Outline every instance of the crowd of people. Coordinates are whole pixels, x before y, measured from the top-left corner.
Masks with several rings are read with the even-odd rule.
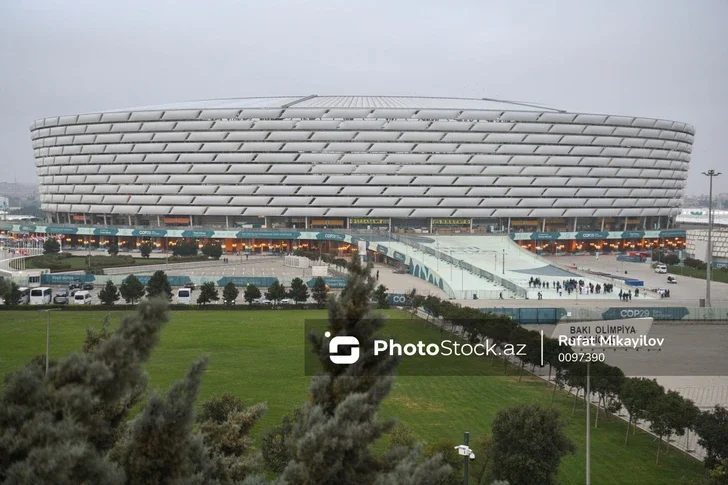
[[[614,288],[613,284],[607,283],[601,284],[587,283],[582,279],[571,279],[544,281],[537,277],[531,277],[529,281],[529,288],[550,289],[556,290],[561,297],[565,291],[569,296],[574,292],[583,295],[606,293],[612,293]],[[537,299],[542,299],[542,295],[539,291]]]

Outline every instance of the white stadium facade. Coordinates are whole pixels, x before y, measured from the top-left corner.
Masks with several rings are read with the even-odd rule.
[[[565,252],[581,249],[582,239],[601,246],[632,244],[676,236],[670,243],[684,244],[683,235],[673,229],[674,219],[680,212],[695,128],[683,122],[638,117],[568,112],[531,104],[487,99],[310,95],[300,96],[208,100],[47,118],[33,122],[30,128],[40,186],[42,207],[52,227],[153,228],[159,236],[166,228],[243,229],[383,230],[424,233],[507,233],[532,250],[543,240],[557,240]],[[37,232],[53,232],[50,226],[39,226]]]

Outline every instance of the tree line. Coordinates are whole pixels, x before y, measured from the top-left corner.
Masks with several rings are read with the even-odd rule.
[[[601,413],[604,418],[624,408],[629,414],[626,429],[624,445],[628,446],[630,431],[635,435],[637,423],[641,420],[649,421],[649,430],[658,438],[655,464],[659,464],[661,451],[668,452],[670,438],[692,432],[698,435],[697,441],[706,451],[705,467],[712,471],[725,469],[728,476],[728,411],[720,406],[703,412],[689,399],[672,390],[666,390],[653,379],[625,376],[621,369],[603,362],[591,362],[590,379],[591,400],[595,395],[597,408],[593,425],[597,429]],[[460,335],[467,342],[473,344],[489,341],[501,349],[508,345],[526,344],[525,355],[518,356],[521,377],[525,368],[530,365],[532,371],[540,362],[541,336],[539,332],[527,329],[506,316],[484,313],[477,309],[459,305],[432,295],[422,296],[413,289],[406,297],[413,315],[421,308],[430,317],[440,321],[439,329]],[[574,410],[579,396],[586,398],[586,362],[569,362],[564,356],[573,353],[571,347],[559,344],[557,340],[544,336],[544,364],[549,366],[548,381],[553,383],[552,401],[556,389],[566,389],[574,393]],[[381,285],[374,293],[380,307],[386,307],[386,287]],[[504,367],[509,362],[504,358]]]

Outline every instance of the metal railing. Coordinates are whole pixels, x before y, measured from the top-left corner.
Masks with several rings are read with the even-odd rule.
[[[392,233],[390,237],[394,240],[401,242],[450,264],[493,283],[504,288],[519,297],[527,298],[527,290],[508,280],[486,270],[475,266],[460,259],[455,258],[441,251],[432,248],[411,240],[410,237]]]

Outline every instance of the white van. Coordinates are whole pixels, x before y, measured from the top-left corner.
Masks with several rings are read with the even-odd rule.
[[[667,266],[664,264],[660,263],[655,266],[655,273],[662,274],[666,274],[667,272]]]
[[[82,304],[87,305],[85,304],[91,305],[92,294],[88,291],[77,291],[74,295],[72,301],[73,304]]]
[[[47,287],[40,287],[36,288],[31,288],[30,293],[29,303],[33,305],[41,305],[50,304],[52,301],[52,289]]]
[[[30,289],[27,287],[21,287],[19,288],[20,294],[20,304],[29,304],[30,300]]]
[[[177,299],[179,304],[190,304],[192,290],[189,288],[180,288],[177,292]]]

